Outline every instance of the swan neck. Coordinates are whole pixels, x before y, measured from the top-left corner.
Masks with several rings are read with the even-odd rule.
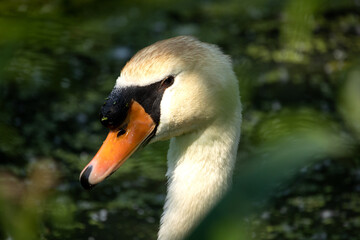
[[[171,240],[183,239],[197,224],[226,191],[230,185],[240,134],[240,122],[241,116],[235,115],[231,124],[223,122],[219,124],[214,123],[203,129],[171,139],[168,154],[168,172],[167,170],[168,184],[167,195],[159,233],[159,240]]]

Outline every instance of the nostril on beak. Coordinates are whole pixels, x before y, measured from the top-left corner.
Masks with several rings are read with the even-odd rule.
[[[87,190],[91,190],[95,185],[90,184],[89,181],[89,177],[92,171],[92,167],[91,165],[87,167],[85,171],[81,174],[80,178],[80,182],[83,188]]]

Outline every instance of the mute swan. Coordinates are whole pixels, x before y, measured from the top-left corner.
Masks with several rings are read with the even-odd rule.
[[[103,125],[111,130],[98,152],[80,174],[80,182],[85,189],[89,189],[103,180],[119,168],[140,145],[161,140],[171,139],[167,156],[168,168],[166,175],[168,179],[167,195],[158,235],[158,240],[172,240],[183,239],[197,224],[226,191],[231,180],[240,136],[241,114],[241,106],[237,80],[229,57],[223,54],[217,46],[201,42],[193,37],[181,36],[157,42],[141,50],[125,65],[108,99],[101,109],[100,118]]]

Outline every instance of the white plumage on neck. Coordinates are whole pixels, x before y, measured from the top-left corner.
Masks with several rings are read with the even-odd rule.
[[[158,238],[160,240],[172,240],[183,239],[197,224],[226,191],[231,181],[232,173],[236,158],[236,154],[240,136],[240,125],[241,121],[240,102],[238,102],[238,106],[227,121],[215,122],[211,125],[188,134],[176,137],[171,139],[168,154],[168,169],[167,173],[168,181],[168,190]]]

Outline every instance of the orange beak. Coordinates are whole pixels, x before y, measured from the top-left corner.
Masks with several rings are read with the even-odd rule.
[[[102,181],[114,172],[137,150],[140,145],[150,137],[156,126],[150,115],[146,113],[143,107],[138,102],[133,101],[130,107],[125,123],[126,127],[115,130],[110,130],[108,136],[95,156],[83,170],[80,175],[80,182],[85,189],[91,189],[93,186]]]

